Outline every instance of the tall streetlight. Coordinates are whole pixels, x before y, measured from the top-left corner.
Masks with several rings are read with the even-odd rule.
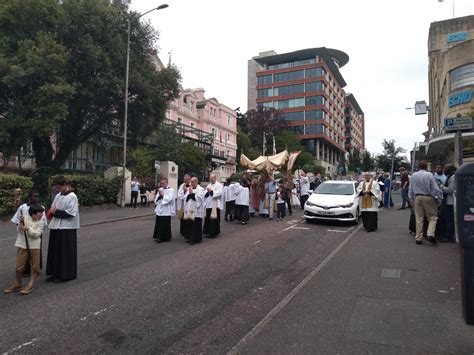
[[[131,30],[130,19],[127,19],[127,51],[126,64],[125,87],[125,93],[124,116],[124,126],[123,159],[123,180],[121,202],[121,207],[125,207],[125,200],[126,180],[125,176],[126,168],[127,142],[128,120],[128,93],[129,71],[130,47],[130,34]],[[138,16],[137,20],[144,16],[153,11],[167,8],[170,5],[166,4],[163,4],[146,12]]]

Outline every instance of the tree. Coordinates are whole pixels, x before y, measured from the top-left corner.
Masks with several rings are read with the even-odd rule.
[[[375,168],[375,161],[369,151],[365,151],[364,157],[363,158],[362,165],[361,167],[364,172],[373,171]]]
[[[349,171],[355,172],[362,168],[362,164],[360,156],[360,150],[359,150],[355,148],[355,149],[352,150],[349,155],[349,168],[348,166]]]
[[[93,136],[108,132],[120,135],[123,130],[123,112],[127,31],[127,20],[131,20],[131,34],[129,102],[129,133],[131,139],[149,136],[164,116],[168,101],[178,95],[180,75],[176,68],[170,67],[157,71],[151,58],[159,35],[150,25],[141,23],[134,12],[127,13],[125,6],[113,4],[106,0],[11,0],[0,7],[0,80],[0,150],[13,155],[19,147],[32,143],[37,166],[59,170],[74,149]],[[52,135],[56,141],[56,146],[52,145]]]
[[[267,134],[271,136],[275,135],[283,130],[288,126],[287,122],[280,116],[278,111],[274,109],[267,109],[259,108],[256,110],[250,110],[243,114],[238,113],[237,117],[237,121],[242,131],[249,137],[252,144],[258,147],[263,143],[263,133]]]
[[[248,158],[252,160],[257,158],[260,154],[260,153],[253,145],[250,139],[247,134],[246,135],[238,125],[237,144],[237,161],[240,162],[240,157],[243,152]]]
[[[378,168],[386,172],[390,172],[392,167],[392,159],[394,163],[394,171],[398,170],[401,165],[406,159],[402,154],[406,152],[405,148],[400,147],[396,147],[396,140],[388,140],[384,139],[382,143],[383,149],[384,147],[384,152],[376,157],[377,164]]]
[[[191,173],[198,176],[203,172],[206,163],[205,158],[206,154],[203,150],[196,146],[196,143],[192,141],[188,141],[180,146],[181,148],[181,152],[180,156],[177,160],[180,164],[180,175],[184,175],[186,173]]]
[[[128,162],[128,166],[132,171],[134,176],[137,176],[141,178],[150,177],[153,173],[153,165],[156,155],[156,150],[144,146],[140,146],[129,150],[127,153]]]

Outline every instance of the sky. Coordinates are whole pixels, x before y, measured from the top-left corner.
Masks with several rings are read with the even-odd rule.
[[[325,47],[342,50],[349,55],[349,62],[340,70],[347,84],[344,91],[353,93],[365,114],[366,136],[366,147],[372,154],[382,153],[382,139],[394,139],[396,143],[409,151],[417,141],[423,141],[423,134],[427,129],[427,115],[414,115],[414,110],[405,109],[414,106],[415,101],[424,100],[428,103],[428,68],[427,43],[430,23],[453,18],[453,1],[455,18],[474,14],[474,0],[367,0],[241,0],[237,1],[221,0],[131,0],[131,9],[142,13],[164,3],[169,4],[168,8],[148,14],[142,20],[150,22],[160,33],[158,45],[159,56],[164,63],[168,62],[170,52],[172,62],[181,70],[183,88],[205,88],[207,98],[214,97],[220,102],[234,109],[240,107],[243,113],[247,108],[247,61],[263,51],[274,50],[279,54],[308,48]]]

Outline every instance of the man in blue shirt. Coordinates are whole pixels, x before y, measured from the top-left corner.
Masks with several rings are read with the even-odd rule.
[[[277,183],[270,174],[267,177],[265,185],[265,205],[268,206],[269,218],[271,220],[273,219],[274,207],[276,192],[277,187]]]

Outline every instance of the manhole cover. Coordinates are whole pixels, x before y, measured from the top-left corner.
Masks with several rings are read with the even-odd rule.
[[[388,278],[400,278],[401,272],[401,270],[399,269],[383,269],[382,272],[381,277]]]

